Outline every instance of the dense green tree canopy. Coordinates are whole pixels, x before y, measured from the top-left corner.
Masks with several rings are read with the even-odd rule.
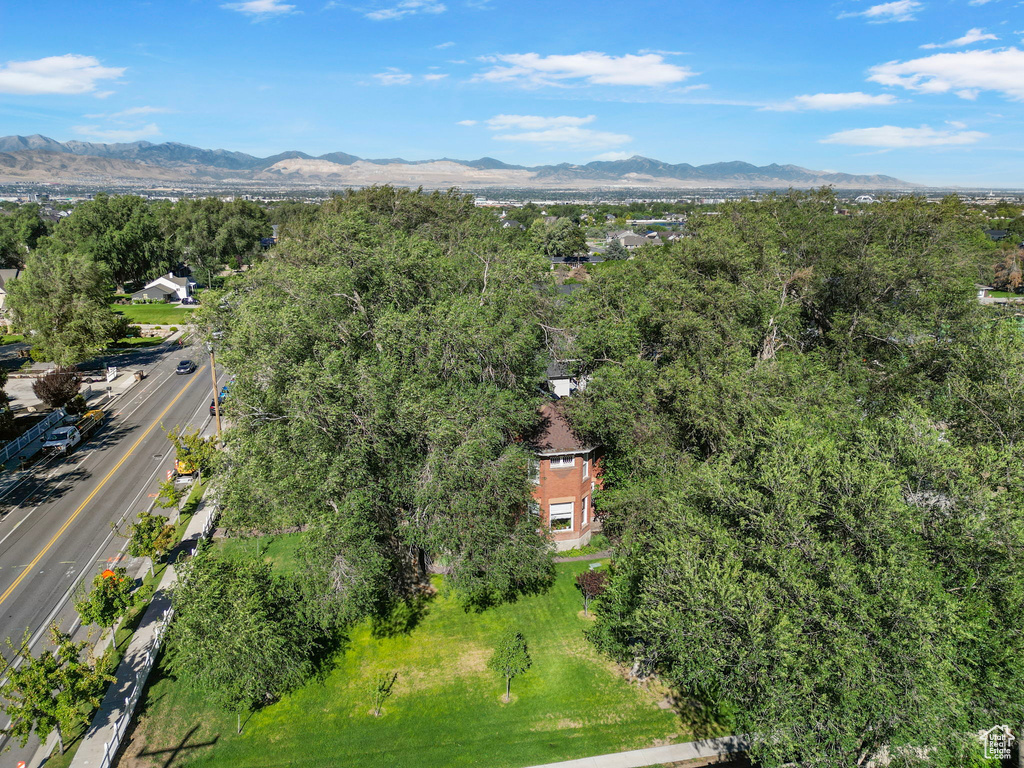
[[[218,301],[206,301],[203,317],[217,337],[218,356],[237,377],[226,409],[235,425],[229,434],[222,498],[229,527],[266,530],[294,524],[309,525],[310,586],[326,614],[342,619],[383,609],[421,579],[432,561],[449,567],[453,583],[470,603],[485,604],[543,584],[550,574],[545,545],[526,510],[529,497],[528,454],[518,439],[535,425],[539,383],[543,376],[543,260],[509,246],[492,214],[475,210],[471,199],[452,194],[424,194],[379,187],[331,200],[301,237],[294,234]]]
[[[127,282],[136,282],[168,271],[174,260],[160,226],[160,220],[146,200],[136,196],[110,196],[101,193],[96,195],[95,199],[78,205],[70,215],[60,221],[44,246],[54,253],[85,255],[106,266],[113,281],[121,289]]]
[[[176,621],[171,626],[171,666],[182,680],[225,709],[240,713],[262,705],[301,683],[312,670],[314,657],[323,638],[306,624],[296,607],[298,592],[294,585],[272,576],[270,564],[253,559],[230,560],[202,551],[182,568],[179,584],[172,595]]]
[[[110,277],[107,267],[89,256],[74,252],[64,253],[39,249],[30,255],[25,269],[18,278],[7,283],[8,301],[15,327],[26,334],[38,354],[62,366],[71,366],[88,359],[111,342],[117,325],[117,317],[110,309],[108,303]]]
[[[753,740],[753,755],[765,765],[861,765],[887,748],[905,762],[917,754],[903,746],[932,747],[933,765],[962,765],[977,748],[970,733],[999,722],[1022,723],[1020,699],[1022,635],[1014,618],[1024,607],[1022,502],[1020,392],[1024,382],[1024,341],[1015,321],[979,306],[972,296],[978,232],[972,215],[952,197],[938,205],[911,198],[878,204],[853,217],[837,216],[832,196],[817,192],[733,205],[692,225],[693,237],[602,271],[572,296],[564,334],[590,384],[570,405],[576,426],[606,446],[605,489],[594,502],[620,549],[594,634],[600,646],[642,672],[656,672]]]

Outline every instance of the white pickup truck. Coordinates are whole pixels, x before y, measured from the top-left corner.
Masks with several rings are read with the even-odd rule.
[[[98,409],[89,411],[83,415],[76,425],[61,427],[52,431],[41,447],[44,452],[57,453],[67,453],[86,438],[104,422],[106,416],[104,411]]]
[[[82,435],[78,428],[74,426],[67,426],[54,430],[42,445],[43,452],[52,452],[67,453],[82,441]]]

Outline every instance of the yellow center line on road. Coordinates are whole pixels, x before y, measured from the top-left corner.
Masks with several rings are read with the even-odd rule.
[[[25,569],[15,581],[0,597],[0,605],[3,604],[24,579],[59,539],[78,516],[130,456],[138,446],[159,423],[171,408],[205,369],[205,364],[177,394],[153,422],[135,442],[118,462],[108,473],[99,484],[79,506],[70,517],[54,535],[42,550]]]

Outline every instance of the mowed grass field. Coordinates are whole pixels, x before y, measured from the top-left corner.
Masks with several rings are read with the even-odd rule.
[[[235,734],[235,714],[207,708],[201,695],[194,694],[168,676],[165,658],[148,692],[144,713],[120,766],[214,766],[251,768],[285,766],[441,768],[447,766],[521,767],[689,739],[690,733],[675,711],[658,707],[664,695],[627,682],[615,666],[596,652],[582,634],[590,622],[582,616],[582,602],[572,580],[589,562],[559,563],[556,582],[550,591],[480,613],[465,611],[439,577],[420,621],[409,633],[380,637],[368,621],[354,629],[329,674],[250,717],[241,736]],[[486,666],[499,634],[508,624],[520,627],[527,639],[534,667],[512,682],[512,703],[503,703],[504,680]],[[285,571],[295,568],[298,535],[276,537],[262,545],[261,553]],[[368,689],[373,678],[381,672],[398,673],[393,695],[384,705],[382,718],[373,717]],[[226,552],[256,551],[253,539],[228,541]]]
[[[132,323],[143,324],[184,326],[195,308],[190,307],[183,307],[177,304],[157,303],[153,304],[130,304],[126,305],[110,304],[111,308],[115,313],[125,315]]]

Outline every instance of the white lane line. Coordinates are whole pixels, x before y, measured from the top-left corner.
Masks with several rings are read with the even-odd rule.
[[[38,506],[31,508],[28,512],[0,541],[0,546],[21,526],[38,507]]]
[[[37,510],[52,497],[71,476],[74,470],[80,467],[89,458],[96,453],[97,446],[93,444],[87,444],[85,449],[80,452],[81,460],[71,465],[70,471],[66,472],[65,479],[59,482],[23,517],[0,541],[0,546]],[[127,418],[146,402],[144,401],[122,418]],[[9,511],[14,512],[21,508],[21,504],[18,504]],[[62,468],[58,466],[47,478],[51,477]],[[169,379],[169,374],[160,384]],[[167,456],[166,452],[161,461]]]

